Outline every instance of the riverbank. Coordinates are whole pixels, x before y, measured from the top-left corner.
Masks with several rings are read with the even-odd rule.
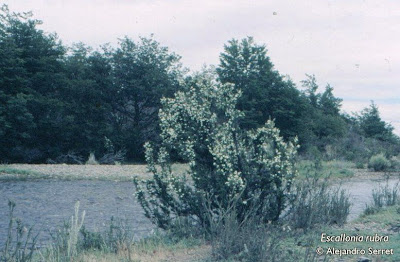
[[[136,177],[140,179],[151,177],[151,173],[147,172],[147,166],[142,164],[128,165],[78,165],[56,164],[9,164],[7,165],[0,165],[0,181],[20,181],[46,179],[69,180],[90,180],[113,181],[131,181]],[[184,172],[188,166],[184,164],[174,164],[172,169],[176,172]]]
[[[116,251],[93,249],[84,250],[71,261],[213,261],[211,242],[201,236],[177,238],[168,234],[152,234],[154,227],[143,215],[141,208],[135,201],[132,181],[133,177],[146,178],[150,176],[145,165],[34,165],[16,164],[14,165],[0,165],[0,213],[7,214],[7,200],[10,199],[16,202],[15,215],[28,225],[34,225],[34,228],[42,232],[41,245],[50,240],[50,232],[55,233],[58,227],[71,218],[74,203],[80,200],[80,209],[86,211],[85,228],[91,232],[104,232],[107,228],[111,217],[124,219],[125,223],[130,225],[135,242],[128,247],[121,247]],[[315,251],[319,246],[325,250],[331,248],[343,250],[347,247],[368,250],[369,246],[376,249],[393,248],[394,255],[373,255],[374,261],[400,261],[400,250],[395,249],[400,246],[399,230],[400,226],[399,212],[400,206],[394,206],[380,209],[374,213],[357,218],[372,200],[372,191],[380,184],[385,184],[388,180],[391,187],[398,182],[398,173],[371,172],[365,169],[355,169],[351,163],[337,161],[324,163],[319,171],[334,184],[339,185],[350,193],[350,199],[353,204],[350,210],[349,222],[342,227],[331,226],[313,229],[307,232],[297,231],[289,234],[282,240],[281,249],[297,255],[306,254],[313,255],[306,261],[320,261]],[[366,236],[370,235],[389,236],[388,242],[348,243],[343,242],[329,243],[321,243],[321,233],[337,236],[342,234]],[[356,261],[361,254],[348,256],[328,255],[328,261]],[[303,179],[311,163],[301,163],[299,179]],[[187,167],[181,163],[173,166],[176,172],[184,172]],[[0,228],[6,229],[8,221],[4,218],[0,223]],[[0,241],[4,243],[4,231]],[[36,261],[42,261],[38,257]]]
[[[152,174],[148,172],[146,164],[106,165],[79,165],[57,164],[2,164],[0,167],[0,181],[20,181],[46,179],[69,180],[90,180],[113,181],[132,181],[135,177],[141,179],[149,178]],[[368,169],[356,169],[354,163],[343,161],[330,161],[326,162],[322,162],[318,171],[322,176],[327,177],[332,181],[339,180],[382,179],[389,177],[400,177],[400,172],[375,172]],[[301,179],[308,175],[310,171],[315,169],[315,164],[310,161],[300,161],[297,166],[299,173],[299,178]],[[173,172],[184,173],[189,167],[185,164],[172,164]]]

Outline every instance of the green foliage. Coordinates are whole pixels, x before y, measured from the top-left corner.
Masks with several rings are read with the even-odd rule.
[[[66,244],[67,242],[66,254],[68,257],[72,257],[77,254],[78,243],[78,239],[79,233],[83,225],[84,220],[85,216],[85,211],[83,211],[81,216],[81,220],[79,222],[79,208],[80,204],[78,200],[75,205],[75,211],[74,216],[71,217],[71,221],[69,225],[70,226],[67,233],[69,237],[68,238]]]
[[[88,230],[87,230],[85,226],[82,226],[80,232],[82,236],[82,243],[81,245],[84,250],[96,249],[100,250],[104,247],[105,243],[102,234],[99,232],[92,232]]]
[[[77,201],[75,205],[74,215],[71,218],[69,222],[64,222],[62,227],[58,228],[56,233],[52,235],[53,242],[50,246],[46,248],[43,255],[42,255],[45,261],[51,261],[58,262],[65,261],[70,261],[77,256],[80,251],[79,235],[82,228],[85,216],[85,211],[83,211],[81,215],[81,219],[79,221],[79,201]]]
[[[374,155],[370,158],[368,164],[368,168],[372,168],[375,171],[383,171],[387,170],[390,166],[390,162],[385,156],[383,153],[379,153],[381,154]]]
[[[382,210],[383,207],[386,207],[398,205],[400,200],[398,183],[391,187],[390,187],[388,183],[385,184],[387,185],[380,185],[376,188],[373,189],[372,194],[373,203],[371,204],[366,205],[366,207],[364,211],[364,215],[368,215],[375,214]]]
[[[202,224],[206,223],[203,204],[205,198],[212,200],[211,208],[216,211],[220,207],[225,208],[233,196],[240,195],[240,199],[237,203],[238,210],[246,211],[250,206],[257,206],[257,213],[263,221],[276,221],[285,207],[292,180],[296,174],[294,167],[294,159],[297,147],[296,143],[285,143],[279,135],[279,131],[270,120],[263,127],[246,132],[239,127],[239,120],[243,116],[242,112],[236,109],[236,103],[240,95],[232,85],[218,83],[210,72],[206,72],[201,75],[196,76],[193,86],[175,94],[174,98],[162,100],[162,108],[160,112],[160,121],[162,145],[157,153],[150,144],[146,144],[146,158],[149,170],[153,173],[153,178],[145,181],[136,181],[136,195],[146,214],[153,222],[162,228],[168,228],[175,217],[190,217]],[[189,163],[190,170],[185,174],[176,174],[171,171],[171,165],[169,157],[172,150]],[[237,212],[239,216],[246,212]]]
[[[400,155],[396,156],[394,156],[390,158],[390,164],[392,169],[395,170],[400,170]]]
[[[238,99],[237,108],[245,113],[246,117],[240,120],[241,128],[248,129],[261,128],[268,119],[274,119],[277,126],[282,132],[283,137],[293,137],[297,135],[302,127],[301,120],[305,111],[306,102],[290,80],[285,80],[273,67],[272,63],[267,55],[267,50],[265,46],[256,44],[252,38],[248,37],[239,41],[235,39],[229,41],[224,47],[224,51],[220,55],[220,65],[216,68],[221,83],[231,83],[242,91],[242,96]]]
[[[303,151],[309,154],[315,152],[316,148],[321,154],[320,158],[324,156],[329,160],[333,157],[332,152],[328,152],[327,148],[331,148],[331,151],[336,151],[337,139],[344,136],[347,126],[344,118],[340,115],[341,99],[337,98],[333,95],[333,88],[328,84],[322,94],[317,92],[319,87],[317,83],[314,75],[306,75],[307,79],[303,80],[302,84],[305,89],[303,94],[308,102],[305,116],[302,122],[306,126],[303,132],[299,134],[303,147]]]
[[[32,13],[14,13],[9,11],[6,5],[0,11],[0,104],[0,135],[5,138],[0,141],[0,160],[8,162],[44,162],[48,159],[55,161],[59,157],[74,151],[78,156],[87,155],[91,152],[101,155],[108,154],[106,162],[112,157],[121,160],[125,154],[131,160],[144,160],[143,145],[146,140],[157,141],[159,132],[157,114],[160,104],[160,97],[171,96],[179,87],[178,79],[183,76],[178,55],[171,52],[152,38],[142,38],[137,42],[127,38],[122,39],[116,49],[105,46],[99,51],[95,51],[81,43],[76,44],[69,48],[64,47],[54,34],[48,34],[39,29],[40,21],[32,18]],[[103,142],[104,137],[108,138],[115,147],[113,152],[108,151]]]
[[[94,51],[82,44],[75,45],[65,60],[67,88],[62,91],[67,103],[66,120],[71,124],[62,130],[67,148],[78,151],[82,156],[94,151],[98,155],[106,155],[105,162],[113,162],[111,158],[115,158],[119,161],[126,157],[131,160],[144,160],[143,148],[144,140],[157,141],[158,133],[157,125],[158,121],[157,116],[161,97],[170,96],[179,88],[178,79],[181,74],[179,56],[170,52],[151,37],[147,38],[141,38],[136,42],[126,37],[119,42],[119,46],[115,49],[105,45],[102,51]],[[108,140],[108,144],[103,143],[105,136]],[[108,146],[112,144],[112,149]]]
[[[143,147],[146,140],[158,145],[161,141],[158,114],[161,97],[170,97],[184,85],[190,85],[196,82],[196,75],[185,77],[185,72],[180,63],[180,57],[156,41],[153,37],[141,37],[136,41],[126,37],[121,39],[115,49],[106,44],[95,51],[81,42],[66,48],[54,34],[40,30],[41,21],[34,19],[32,13],[13,13],[4,4],[0,11],[0,137],[0,162],[50,163],[59,162],[73,151],[78,158],[68,162],[82,163],[80,158],[93,152],[98,156],[104,156],[102,163],[122,162],[125,158],[129,161],[143,161],[145,157]],[[342,100],[334,96],[332,87],[328,85],[320,92],[315,76],[309,74],[302,83],[305,90],[301,92],[290,79],[277,71],[268,56],[266,45],[256,44],[252,37],[239,40],[232,39],[225,45],[216,71],[220,82],[224,84],[231,83],[242,92],[235,106],[247,116],[238,120],[239,128],[249,130],[263,127],[267,120],[273,120],[285,140],[298,136],[301,146],[301,153],[310,156],[318,151],[323,159],[343,158],[354,161],[365,161],[372,155],[384,150],[389,157],[400,153],[400,138],[393,134],[393,127],[381,120],[377,106],[373,103],[356,117],[344,117],[340,112]],[[112,151],[103,143],[105,136],[113,146]],[[180,157],[173,150],[171,158],[181,161]]]
[[[109,137],[113,130],[110,111],[112,106],[110,102],[112,95],[110,85],[112,84],[111,77],[111,68],[109,58],[104,54],[98,52],[94,52],[88,47],[82,44],[76,44],[70,50],[69,55],[64,58],[64,72],[65,84],[59,93],[63,98],[65,111],[62,114],[62,127],[60,131],[63,136],[60,141],[63,146],[57,154],[52,154],[51,159],[65,154],[69,151],[75,151],[77,155],[86,157],[90,152],[94,152],[98,155],[105,153],[103,137]]]
[[[379,140],[392,142],[396,141],[396,137],[393,133],[394,128],[389,124],[385,123],[381,118],[378,108],[372,101],[370,106],[361,111],[360,115],[357,116],[357,120],[360,127],[364,133],[366,137],[370,137],[375,138]]]
[[[11,201],[8,201],[9,211],[9,222],[7,232],[7,237],[3,247],[0,251],[0,261],[9,262],[27,262],[32,261],[37,242],[37,238],[39,234],[33,235],[33,227],[28,228],[24,225],[20,219],[14,217],[14,213],[15,203]],[[13,225],[16,223],[16,226]]]
[[[356,168],[359,169],[363,169],[365,166],[364,162],[359,161],[357,162],[356,163]]]
[[[294,85],[289,78],[284,78],[274,69],[269,57],[265,46],[256,44],[252,38],[248,37],[240,41],[233,39],[224,46],[224,51],[220,56],[220,64],[217,68],[218,76],[222,83],[233,83],[244,94],[238,99],[237,108],[245,113],[246,117],[240,120],[240,126],[245,129],[259,128],[269,119],[273,119],[285,138],[299,136],[302,151],[306,152],[311,148],[316,146],[323,153],[325,146],[335,144],[335,140],[344,135],[346,128],[344,118],[340,115],[341,99],[334,96],[332,87],[328,84],[323,93],[318,93],[318,86],[314,75],[309,75],[302,83],[306,90],[301,93]]]
[[[223,216],[218,223],[212,224],[213,232],[211,240],[212,251],[212,255],[215,260],[231,261],[290,261],[295,260],[292,252],[288,252],[288,248],[285,245],[284,240],[288,237],[288,233],[281,229],[272,225],[264,224],[258,222],[256,217],[252,216],[247,220],[241,222],[237,220],[237,215],[233,210]]]
[[[84,227],[81,228],[80,232],[82,236],[82,239],[79,245],[82,250],[91,250],[95,249],[115,253],[123,249],[129,249],[133,242],[132,232],[128,226],[126,221],[112,217],[107,226],[107,230],[103,232],[92,232],[88,230]]]
[[[321,181],[316,174],[313,178],[308,177],[301,182],[296,183],[287,217],[288,223],[292,225],[295,228],[301,228],[305,230],[311,229],[317,226],[334,224],[338,225],[342,225],[345,223],[350,211],[350,204],[349,195],[343,190],[339,188],[335,189],[329,189],[327,179]]]
[[[391,189],[387,183],[385,186],[380,186],[377,188],[373,190],[372,195],[373,196],[374,206],[380,208],[386,206],[393,206],[399,203],[399,191],[398,184],[394,185]]]
[[[0,64],[0,98],[4,107],[0,112],[0,118],[4,123],[4,127],[0,128],[6,139],[0,141],[0,146],[3,160],[8,159],[27,162],[36,161],[43,158],[49,148],[43,148],[42,142],[48,145],[57,147],[56,142],[58,132],[56,132],[57,122],[55,116],[62,111],[61,104],[54,99],[53,92],[61,87],[62,58],[65,52],[55,35],[47,34],[37,28],[41,21],[33,19],[30,13],[19,14],[10,12],[7,7],[3,5],[1,12],[0,56],[2,57]]]
[[[160,99],[163,97],[171,97],[179,88],[178,78],[179,80],[182,74],[180,62],[180,57],[174,53],[169,52],[168,48],[161,45],[151,37],[147,38],[141,37],[137,43],[126,37],[120,41],[118,48],[112,52],[111,56],[112,76],[112,89],[114,94],[112,102],[112,111],[115,122],[113,137],[119,136],[113,140],[121,147],[125,147],[128,151],[128,157],[136,159],[143,159],[143,146],[145,141],[151,141],[156,142],[158,138],[158,121],[157,114],[160,107]]]
[[[362,162],[367,163],[370,157],[378,154],[384,151],[386,155],[391,156],[399,154],[400,144],[396,139],[392,141],[385,141],[372,137],[365,137],[362,130],[359,126],[358,121],[356,117],[347,116],[345,116],[347,124],[347,130],[343,137],[336,139],[334,146],[338,156],[347,160],[355,162]]]

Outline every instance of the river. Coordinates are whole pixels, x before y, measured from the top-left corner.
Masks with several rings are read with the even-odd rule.
[[[22,220],[26,225],[33,225],[35,230],[40,232],[40,244],[48,242],[50,238],[50,234],[71,217],[74,213],[75,202],[80,201],[80,211],[85,210],[86,214],[84,225],[89,229],[95,231],[104,229],[111,216],[125,220],[132,230],[136,239],[142,238],[151,232],[154,228],[148,219],[144,217],[141,207],[135,200],[133,183],[129,182],[94,181],[84,181],[39,180],[33,181],[0,182],[0,244],[5,243],[8,223],[8,198],[16,203],[14,215]],[[386,180],[370,179],[352,179],[342,183],[341,188],[347,190],[352,204],[348,221],[355,219],[362,213],[366,205],[372,202],[372,190],[380,184],[384,184]],[[387,181],[391,187],[397,183],[399,179],[391,179]]]

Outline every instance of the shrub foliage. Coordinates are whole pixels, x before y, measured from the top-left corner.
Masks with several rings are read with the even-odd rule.
[[[375,171],[383,171],[387,170],[390,166],[390,162],[385,156],[383,153],[381,153],[371,157],[368,164],[368,167],[373,169]]]
[[[219,83],[211,72],[205,72],[194,77],[191,88],[176,93],[174,98],[166,98],[162,100],[162,107],[159,113],[162,143],[158,151],[150,144],[146,144],[146,159],[149,171],[153,172],[153,178],[145,181],[135,181],[136,195],[146,214],[155,224],[162,228],[167,228],[176,217],[189,217],[203,225],[207,224],[204,203],[205,198],[211,200],[210,211],[215,213],[220,208],[227,208],[232,197],[239,196],[236,206],[238,218],[250,208],[256,206],[256,213],[265,221],[276,221],[285,207],[290,190],[292,181],[296,174],[294,160],[298,147],[296,141],[286,143],[279,134],[279,130],[274,125],[274,121],[268,121],[263,127],[249,131],[242,130],[238,124],[244,114],[236,108],[236,103],[241,94],[233,85]],[[188,162],[190,168],[186,174],[172,174],[170,158],[172,152]]]

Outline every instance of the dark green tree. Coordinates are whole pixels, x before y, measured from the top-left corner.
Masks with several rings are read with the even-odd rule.
[[[104,139],[112,134],[112,125],[109,120],[110,116],[112,91],[111,87],[112,83],[111,78],[111,62],[105,53],[93,52],[91,48],[90,48],[81,43],[74,45],[71,49],[69,54],[65,59],[65,73],[67,80],[65,85],[62,91],[64,100],[66,103],[65,120],[70,124],[63,129],[64,136],[65,150],[72,150],[81,155],[87,156],[90,152],[94,152],[99,156],[105,152],[104,143]]]
[[[248,37],[239,41],[235,39],[228,42],[224,47],[224,51],[220,55],[220,63],[216,70],[222,83],[233,83],[238,89],[242,90],[243,95],[238,102],[237,107],[244,112],[246,116],[241,122],[241,128],[250,129],[262,126],[269,119],[275,119],[276,125],[281,131],[284,137],[297,136],[302,126],[301,120],[305,111],[306,102],[294,85],[290,80],[285,80],[274,67],[267,54],[266,46],[256,44],[252,38]]]
[[[359,125],[363,132],[365,136],[377,139],[383,141],[394,141],[396,137],[393,133],[394,128],[392,126],[381,119],[380,114],[378,108],[372,100],[370,106],[362,110],[361,113],[357,117]]]
[[[58,141],[61,136],[60,129],[62,125],[62,103],[58,98],[59,91],[63,83],[63,65],[62,60],[65,50],[54,34],[47,34],[38,28],[41,22],[32,18],[32,13],[13,13],[8,10],[7,6],[3,6],[1,10],[1,25],[0,54],[2,58],[0,64],[0,93],[3,109],[0,117],[5,123],[4,129],[6,129],[5,138],[2,143],[2,148],[7,148],[2,158],[28,162],[45,160],[51,153],[58,150]]]
[[[21,93],[24,85],[26,72],[24,68],[24,61],[20,59],[21,51],[17,47],[14,41],[10,38],[9,29],[12,17],[7,7],[2,5],[0,19],[0,138],[0,154],[4,160],[10,155],[9,149],[15,147],[17,142],[20,145],[28,140],[30,133],[30,128],[26,128],[27,126],[32,127],[33,123],[32,115],[29,115],[26,103],[27,99],[26,95],[18,94]],[[21,112],[19,115],[17,112]]]
[[[306,75],[307,78],[301,82],[305,90],[303,94],[309,102],[307,109],[307,116],[302,120],[307,126],[308,131],[305,137],[305,147],[317,147],[320,151],[324,151],[324,147],[327,145],[332,145],[336,140],[344,135],[347,127],[344,117],[340,113],[342,99],[333,96],[333,87],[327,84],[323,93],[319,93],[317,81],[314,75]]]
[[[179,79],[182,74],[178,56],[162,46],[152,38],[141,38],[137,43],[127,38],[122,39],[117,50],[106,46],[102,50],[94,52],[83,44],[77,44],[68,50],[62,45],[55,34],[48,34],[39,29],[41,22],[33,18],[31,13],[18,14],[10,12],[7,7],[3,5],[0,16],[0,131],[2,138],[0,146],[1,161],[42,162],[49,158],[54,158],[69,151],[74,151],[83,156],[93,151],[98,156],[105,152],[105,141],[116,149],[127,148],[130,159],[143,160],[143,143],[148,140],[157,140],[157,115],[160,104],[159,99],[164,96],[172,96],[179,86]]]
[[[314,108],[318,108],[318,103],[320,98],[320,94],[317,93],[318,87],[315,76],[306,74],[306,79],[301,81],[303,87],[306,88],[305,93],[310,105]]]
[[[319,99],[319,105],[322,111],[326,114],[335,115],[339,115],[341,107],[342,99],[338,98],[333,95],[333,87],[328,84],[325,88],[325,90],[322,94]]]
[[[160,107],[160,99],[163,97],[171,97],[179,87],[178,81],[182,74],[181,66],[179,61],[180,57],[174,53],[169,52],[168,48],[162,46],[152,38],[141,38],[137,43],[126,37],[120,41],[119,47],[112,52],[112,78],[113,86],[112,115],[113,119],[115,136],[113,140],[119,145],[125,145],[128,152],[128,157],[137,160],[143,160],[144,154],[143,148],[144,142],[149,140],[154,141],[157,137],[158,115],[158,111]]]

